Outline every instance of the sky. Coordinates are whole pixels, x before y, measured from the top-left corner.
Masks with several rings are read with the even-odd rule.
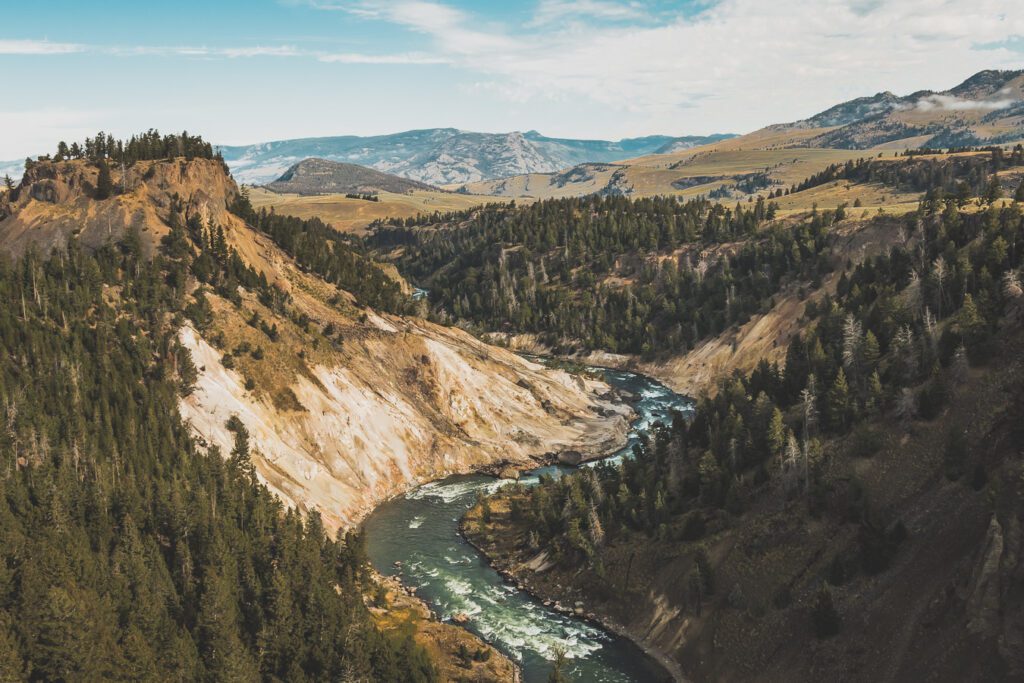
[[[921,89],[944,90],[985,68],[1024,68],[1024,3],[1020,0],[534,0],[527,2],[464,0],[180,0],[174,1],[0,0],[0,160],[52,151],[57,140],[79,140],[102,129],[121,137],[150,128],[198,133],[217,144],[241,144],[309,136],[382,134],[417,128],[450,127],[487,132],[538,130],[548,136],[611,139],[652,134],[683,135],[751,131],[767,124],[802,119],[843,100],[887,90],[903,95]]]

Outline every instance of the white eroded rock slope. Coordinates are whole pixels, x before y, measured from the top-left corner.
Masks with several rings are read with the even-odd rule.
[[[194,393],[180,404],[182,414],[203,438],[228,453],[234,440],[225,423],[236,414],[251,432],[255,466],[261,479],[291,506],[319,509],[327,525],[333,528],[355,523],[376,504],[419,483],[500,463],[534,464],[547,453],[568,450],[601,453],[623,443],[627,423],[626,410],[599,397],[609,389],[604,383],[540,366],[502,349],[488,346],[462,332],[420,321],[388,317],[377,320],[393,329],[364,343],[359,354],[334,367],[318,365],[311,368],[313,377],[297,376],[291,388],[305,411],[280,410],[270,401],[245,390],[242,375],[222,365],[221,355],[191,327],[182,328],[181,338],[201,371]],[[420,363],[429,369],[426,392],[406,375],[388,370],[399,346],[412,347]]]

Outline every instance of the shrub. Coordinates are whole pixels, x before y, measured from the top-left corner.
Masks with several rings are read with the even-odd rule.
[[[947,399],[947,390],[944,381],[937,376],[930,380],[920,392],[919,397],[918,409],[920,417],[926,420],[931,420],[938,416],[945,404]]]
[[[775,591],[772,601],[775,608],[781,610],[787,608],[792,602],[792,594],[789,586],[784,585]]]
[[[812,625],[817,638],[823,639],[839,634],[841,624],[839,615],[833,604],[831,592],[827,587],[822,587],[817,596],[812,611]]]
[[[858,458],[869,458],[878,452],[881,448],[883,443],[883,439],[880,432],[866,424],[861,423],[853,432],[850,439],[850,456]]]
[[[969,448],[966,431],[963,427],[956,425],[951,425],[947,433],[946,441],[943,458],[944,469],[946,477],[952,481],[956,481],[963,475],[965,471]]]
[[[681,541],[694,541],[698,540],[704,536],[706,532],[706,525],[703,514],[698,510],[693,510],[683,516],[682,522],[677,534],[677,539]]]

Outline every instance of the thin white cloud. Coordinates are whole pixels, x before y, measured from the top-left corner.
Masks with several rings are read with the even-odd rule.
[[[544,26],[555,22],[588,18],[610,21],[638,20],[648,18],[647,14],[639,4],[634,2],[626,3],[614,2],[606,0],[541,0],[529,26]]]
[[[428,35],[442,42],[441,51],[471,57],[490,55],[497,58],[529,48],[529,44],[495,28],[488,29],[476,18],[461,10],[442,3],[425,0],[401,0],[388,2],[368,1],[345,4],[344,10],[400,25],[416,32]]]
[[[16,40],[0,39],[0,55],[45,55],[66,54],[84,51],[84,46],[71,43],[60,43],[43,40]]]
[[[302,56],[304,53],[291,46],[256,46],[254,47],[226,48],[215,50],[214,53],[220,55],[230,58],[257,57],[269,56],[278,57],[289,57]]]
[[[392,54],[383,54],[379,55],[358,53],[327,53],[316,55],[319,61],[330,63],[357,64],[378,64],[382,65],[397,64],[415,65],[450,64],[451,60],[447,58],[433,55],[418,53]]]
[[[994,111],[1006,109],[1020,102],[1022,100],[1010,98],[995,100],[970,100],[953,96],[936,94],[920,98],[915,104],[915,108],[921,111],[943,110],[950,111]]]
[[[295,58],[305,57],[328,63],[379,65],[396,64],[413,65],[448,64],[453,60],[445,56],[423,53],[370,54],[364,53],[334,53],[317,50],[306,50],[288,45],[221,47],[178,45],[166,46],[135,45],[131,46],[106,46],[75,44],[66,44],[27,40],[0,41],[0,54],[36,55],[82,53],[86,52],[121,57],[151,56],[237,59],[266,57]]]
[[[132,46],[90,47],[91,51],[122,57],[127,56],[176,56],[213,58],[292,57],[303,56],[305,53],[292,46],[259,46],[225,47],[183,46]]]

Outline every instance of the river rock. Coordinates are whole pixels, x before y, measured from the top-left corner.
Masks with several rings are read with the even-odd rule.
[[[579,465],[583,458],[582,453],[576,450],[567,450],[559,453],[557,457],[558,462],[564,465],[575,466]]]
[[[462,625],[466,624],[469,620],[469,616],[463,612],[453,615],[452,620],[454,623]]]
[[[499,470],[498,474],[499,478],[504,479],[518,480],[520,476],[520,473],[518,469],[511,465],[508,465]]]

